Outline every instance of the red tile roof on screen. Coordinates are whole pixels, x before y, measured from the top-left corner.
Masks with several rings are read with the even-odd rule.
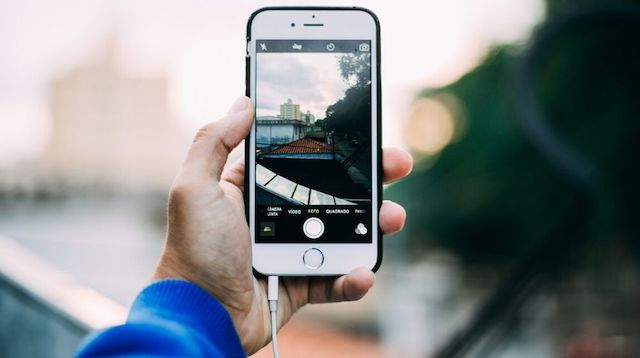
[[[332,153],[332,145],[316,140],[309,138],[304,138],[289,143],[271,151],[268,153],[279,154],[318,153]]]

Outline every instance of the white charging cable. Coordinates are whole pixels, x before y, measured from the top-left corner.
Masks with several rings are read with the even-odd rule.
[[[271,319],[271,330],[272,338],[273,358],[279,358],[278,344],[277,337],[277,318],[278,300],[279,280],[278,276],[268,276],[267,295],[268,300]]]

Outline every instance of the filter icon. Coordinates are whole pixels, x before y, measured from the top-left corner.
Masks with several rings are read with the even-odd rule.
[[[355,233],[359,235],[363,235],[367,234],[368,231],[366,227],[363,223],[359,223],[356,228],[355,231]]]

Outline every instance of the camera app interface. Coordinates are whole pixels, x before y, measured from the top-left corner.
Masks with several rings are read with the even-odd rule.
[[[370,243],[372,239],[371,215],[372,211],[371,65],[370,40],[256,40],[256,88],[255,157],[256,243]]]

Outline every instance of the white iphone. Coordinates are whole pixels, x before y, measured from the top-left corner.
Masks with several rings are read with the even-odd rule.
[[[372,11],[358,8],[297,7],[260,8],[249,18],[247,32],[247,93],[256,104],[256,119],[246,142],[245,200],[252,241],[252,257],[254,270],[265,275],[294,276],[317,276],[345,274],[358,267],[365,267],[376,271],[381,262],[382,251],[378,215],[381,202],[380,63],[379,23]]]

